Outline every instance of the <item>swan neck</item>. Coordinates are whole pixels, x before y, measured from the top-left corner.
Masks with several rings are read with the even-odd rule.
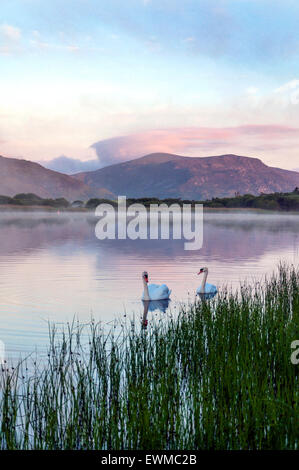
[[[144,280],[146,279],[143,279],[144,289],[144,300],[150,300],[148,288],[148,283]]]
[[[200,290],[201,293],[204,293],[205,291],[206,282],[208,274],[208,272],[204,272],[203,278]]]

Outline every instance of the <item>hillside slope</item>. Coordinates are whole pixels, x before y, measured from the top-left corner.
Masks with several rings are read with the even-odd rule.
[[[92,196],[107,197],[112,194],[100,187],[91,189],[84,183],[70,176],[47,169],[37,163],[30,161],[0,156],[0,195],[13,196],[18,193],[34,193],[44,198],[55,198],[64,197],[69,200],[77,198],[86,199]]]
[[[110,166],[95,171],[80,173],[73,176],[77,179],[95,189],[104,187],[115,194],[136,198],[153,196],[158,198],[179,197],[189,199],[209,199],[213,197],[219,197],[234,196],[236,192],[242,194],[249,193],[254,194],[292,191],[299,183],[299,173],[267,166],[260,159],[233,155],[225,155],[199,158],[187,157],[162,153],[148,155],[138,159]]]

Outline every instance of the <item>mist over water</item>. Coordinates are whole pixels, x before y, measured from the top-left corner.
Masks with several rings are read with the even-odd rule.
[[[14,356],[36,350],[44,350],[48,342],[48,321],[62,324],[76,317],[83,322],[92,319],[106,323],[125,315],[129,318],[142,316],[143,305],[140,299],[143,290],[141,272],[148,270],[150,282],[167,284],[172,291],[169,309],[176,310],[180,302],[193,301],[196,289],[201,281],[197,273],[200,267],[209,266],[208,282],[221,286],[226,285],[235,289],[243,281],[254,282],[273,272],[280,261],[297,264],[299,259],[299,216],[295,214],[234,211],[212,211],[204,214],[204,229],[203,248],[198,251],[184,251],[184,240],[98,240],[95,235],[95,226],[97,219],[91,214],[81,213],[2,213],[0,219],[0,340],[4,341],[6,353]]]

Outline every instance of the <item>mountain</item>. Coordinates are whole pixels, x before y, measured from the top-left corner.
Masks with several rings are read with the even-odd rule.
[[[69,200],[80,199],[84,200],[94,197],[113,198],[117,195],[125,195],[129,197],[144,197],[177,198],[202,200],[214,197],[234,196],[236,192],[253,194],[292,191],[295,187],[299,187],[299,173],[266,166],[260,159],[233,155],[225,155],[200,158],[186,157],[163,153],[155,153],[137,159],[103,168],[95,171],[81,173],[71,176],[45,168],[39,164],[29,161],[11,158],[0,157],[0,195],[13,196],[18,193],[34,193],[44,198],[53,198],[64,197]]]
[[[103,187],[115,194],[135,198],[142,197],[177,198],[201,200],[219,197],[234,196],[237,191],[241,194],[249,193],[253,194],[292,191],[299,183],[299,173],[267,166],[260,159],[229,154],[228,155],[194,158],[162,153],[155,153],[133,160],[110,166],[94,171],[80,173],[73,176],[79,181],[95,189]]]
[[[43,198],[55,198],[64,197],[69,200],[80,199],[87,199],[94,196],[103,197],[107,197],[111,196],[111,192],[99,187],[92,189],[83,182],[79,181],[72,177],[58,172],[47,169],[37,163],[30,161],[0,156],[0,195],[13,196],[18,193],[34,193]]]

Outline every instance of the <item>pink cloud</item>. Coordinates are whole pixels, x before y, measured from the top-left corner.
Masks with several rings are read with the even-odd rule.
[[[220,128],[192,127],[188,128],[156,129],[129,135],[111,138],[94,143],[91,147],[94,148],[100,161],[101,166],[112,164],[137,158],[147,154],[157,152],[174,153],[191,156],[206,156],[210,153],[237,153],[241,151],[246,154],[258,151],[276,151],[280,149],[299,147],[299,129],[280,125],[245,125],[234,127]],[[283,141],[288,138],[288,142]]]

